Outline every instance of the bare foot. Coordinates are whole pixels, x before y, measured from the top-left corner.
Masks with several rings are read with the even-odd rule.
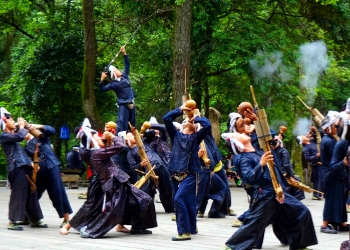
[[[67,224],[63,226],[60,230],[60,234],[65,235],[69,234],[68,233],[68,231],[71,227],[69,223],[67,223]]]
[[[124,225],[118,224],[116,228],[116,231],[119,232],[126,233],[130,233],[130,230],[124,227]]]
[[[67,228],[63,227],[60,229],[60,234],[65,235],[69,234],[68,233],[68,232]]]

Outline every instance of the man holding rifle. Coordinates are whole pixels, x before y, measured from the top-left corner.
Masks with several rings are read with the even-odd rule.
[[[117,124],[117,133],[119,132],[128,130],[128,122],[130,122],[132,126],[135,126],[136,119],[134,98],[135,98],[134,91],[130,83],[129,74],[130,66],[130,62],[124,46],[123,45],[120,49],[124,57],[124,68],[123,72],[122,72],[112,65],[108,66],[101,74],[99,85],[100,92],[104,92],[112,90],[116,93],[117,97],[117,102],[116,104],[119,109],[118,111]],[[107,77],[109,82],[109,83],[104,86],[104,82]]]
[[[251,143],[251,138],[245,134],[233,133],[231,137],[240,142],[243,149],[241,154],[240,163],[243,178],[245,182],[253,187],[252,205],[246,216],[242,226],[230,237],[222,248],[222,250],[239,249],[253,249],[257,239],[261,237],[266,227],[271,223],[282,230],[286,233],[290,249],[302,249],[308,246],[318,244],[311,215],[309,210],[299,201],[287,193],[283,194],[282,199],[277,199],[272,183],[272,181],[267,164],[274,160],[271,151],[264,152],[254,149]],[[276,167],[275,169],[277,178],[283,187],[287,185],[282,174]]]

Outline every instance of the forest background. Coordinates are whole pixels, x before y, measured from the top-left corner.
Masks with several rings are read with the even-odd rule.
[[[161,124],[162,118],[169,110],[182,104],[181,96],[186,90],[197,103],[197,107],[208,117],[210,106],[221,112],[220,125],[221,133],[227,130],[228,113],[237,111],[237,105],[243,101],[254,102],[248,86],[253,85],[260,108],[265,108],[271,128],[278,131],[280,125],[288,126],[284,145],[290,151],[297,173],[301,172],[301,147],[295,141],[295,135],[306,134],[312,122],[312,115],[295,97],[299,96],[309,105],[316,108],[325,116],[329,110],[340,111],[349,96],[350,66],[349,48],[350,42],[350,4],[347,0],[99,0],[5,0],[0,3],[0,106],[5,108],[16,118],[21,116],[31,123],[52,125],[56,130],[56,134],[51,140],[55,151],[65,165],[65,153],[78,143],[73,132],[75,127],[87,116],[95,128],[103,129],[105,122],[116,119],[116,98],[113,92],[99,93],[97,86],[101,72],[118,52],[120,47],[128,41],[126,49],[131,61],[131,82],[136,92],[137,128],[154,115]],[[0,156],[0,179],[6,178],[6,159],[1,151]],[[70,130],[70,139],[64,141],[60,136],[60,130],[65,123]],[[122,55],[115,59],[116,67],[123,68]],[[220,144],[223,155],[227,153]]]

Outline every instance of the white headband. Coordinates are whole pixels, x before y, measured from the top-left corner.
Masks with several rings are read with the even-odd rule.
[[[100,148],[96,140],[91,136],[89,135],[92,133],[96,133],[98,132],[92,129],[91,130],[91,125],[89,119],[87,118],[85,118],[81,128],[77,135],[77,137],[80,141],[80,146],[82,147],[84,146],[81,141],[82,136],[85,134],[87,137],[86,148],[89,149],[90,149],[90,144],[92,141],[95,148]]]
[[[236,149],[237,148],[239,152],[242,152],[244,148],[244,146],[241,142],[234,138],[233,139],[233,134],[235,133],[222,133],[221,135],[222,139],[227,140],[229,140],[233,151],[235,155],[239,154]]]
[[[2,131],[4,131],[6,127],[6,120],[7,120],[5,116],[5,114],[11,115],[5,108],[1,107],[0,110],[0,123]]]
[[[244,146],[241,142],[234,138],[228,138],[229,142],[230,141],[232,149],[235,155],[237,155],[242,152],[244,150]],[[239,153],[237,151],[238,148]]]
[[[116,67],[112,65],[110,65],[109,68],[110,74],[110,78],[114,80],[114,79],[118,78],[117,77],[114,70],[116,69]]]
[[[230,125],[229,132],[234,133],[232,132],[237,132],[236,129],[235,124],[238,118],[241,118],[241,115],[238,113],[233,112],[229,114],[230,121]]]
[[[274,140],[276,140],[277,141],[276,146],[277,147],[279,147],[279,145],[282,149],[283,145],[283,141],[276,135],[275,134]]]
[[[323,130],[325,130],[328,126],[329,130],[331,130],[331,126],[336,122],[336,118],[334,116],[330,116],[332,117],[328,117],[330,118],[329,122],[328,122],[325,124],[321,126]]]
[[[297,136],[296,138],[298,141],[301,146],[302,144],[302,140],[301,136]]]

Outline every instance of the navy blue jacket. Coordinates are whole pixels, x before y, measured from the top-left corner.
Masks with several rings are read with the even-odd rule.
[[[270,174],[267,166],[263,167],[260,164],[260,159],[264,152],[260,150],[253,152],[245,152],[241,153],[240,160],[240,167],[245,184],[246,183],[254,187],[254,197],[258,196],[260,192],[265,196],[274,196],[275,194],[274,189],[272,185],[271,175]],[[275,167],[274,165],[276,176],[282,188],[284,188],[288,185],[285,179],[279,169],[275,161]],[[258,189],[261,188],[261,190]]]
[[[317,156],[318,152],[318,151],[317,147],[315,143],[309,143],[311,144],[307,144],[303,145],[303,147],[302,152],[307,162],[309,162],[313,165],[317,165],[319,160]]]
[[[152,123],[150,128],[153,129],[157,130],[160,132],[160,136],[155,136],[151,138],[145,137],[144,142],[145,143],[149,144],[150,146],[159,156],[166,164],[168,164],[170,159],[171,153],[171,151],[168,144],[168,137],[165,126],[161,124]]]
[[[347,153],[350,142],[346,140],[340,140],[335,145],[332,157],[331,162],[329,166],[330,170],[335,178],[340,179],[342,179],[348,176],[346,172],[345,165],[343,161]]]
[[[215,142],[215,139],[213,138],[212,131],[210,130],[207,135],[204,139],[204,140],[206,147],[207,151],[210,151],[211,155],[213,159],[212,165],[213,163],[214,167],[222,160],[222,156]]]
[[[135,171],[137,169],[142,170],[143,168],[141,165],[141,158],[138,152],[138,147],[136,146],[128,150],[127,157],[127,159],[131,168],[131,169]],[[158,167],[162,166],[166,167],[166,165],[156,152],[152,150],[148,144],[144,144],[144,149],[150,163],[152,167],[156,165],[155,169],[160,168]]]
[[[194,121],[195,123],[199,123],[203,127],[199,131],[192,134],[184,134],[177,130],[175,126],[173,125],[173,121],[179,116],[183,114],[182,110],[179,108],[173,110],[166,114],[163,118],[166,128],[172,143],[172,153],[168,167],[169,172],[176,173],[187,173],[196,174],[201,171],[200,162],[198,156],[198,151],[200,143],[211,130],[211,125],[208,119],[200,117],[196,117]]]
[[[133,88],[131,86],[129,77],[130,63],[128,55],[124,55],[124,69],[120,78],[120,80],[114,80],[106,85],[103,84],[103,82],[100,82],[99,85],[100,92],[105,92],[111,90],[112,90],[116,93],[117,97],[117,101],[118,105],[125,104],[130,104],[135,97]]]
[[[31,166],[31,161],[30,159],[22,148],[20,144],[20,142],[24,140],[28,132],[28,130],[23,128],[24,129],[21,129],[16,133],[3,132],[0,136],[0,143],[2,147],[2,149],[5,155],[7,162],[8,169],[8,173],[14,170],[14,168],[24,166],[24,165]]]
[[[280,167],[280,169],[283,175],[286,174],[286,177],[293,177],[294,175],[294,174],[291,163],[290,162],[290,155],[287,149],[286,149],[282,147],[278,147],[274,149],[274,150],[278,156],[281,161],[279,165]]]
[[[328,181],[331,174],[330,165],[334,149],[335,145],[337,142],[335,138],[327,134],[325,134],[322,139],[320,145],[321,159],[323,171],[323,181],[324,183]]]
[[[46,125],[44,125],[44,129],[41,129],[43,135],[40,139],[34,138],[28,142],[27,147],[26,145],[25,150],[30,157],[32,157],[34,153],[36,145],[36,143],[40,143],[39,150],[40,161],[46,161],[47,168],[50,169],[57,166],[61,166],[61,162],[60,161],[52,149],[49,137],[54,134],[56,132],[54,128],[50,126]]]

